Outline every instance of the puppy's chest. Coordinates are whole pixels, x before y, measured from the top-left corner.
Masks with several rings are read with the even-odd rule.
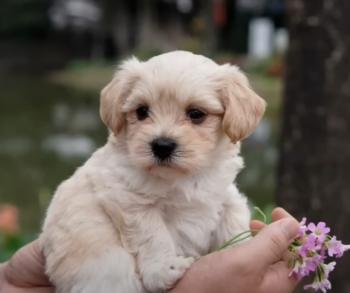
[[[173,239],[178,254],[188,256],[198,256],[206,254],[210,251],[212,241],[219,227],[220,220],[222,216],[222,212],[223,208],[221,203],[212,203],[194,202],[190,204],[178,206],[164,206],[164,220]]]

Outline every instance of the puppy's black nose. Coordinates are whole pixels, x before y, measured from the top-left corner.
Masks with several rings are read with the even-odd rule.
[[[177,144],[173,139],[162,137],[155,139],[151,142],[151,148],[153,153],[155,157],[162,161],[168,159],[173,153],[177,146]]]

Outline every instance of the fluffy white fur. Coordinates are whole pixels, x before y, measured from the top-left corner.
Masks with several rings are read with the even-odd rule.
[[[244,163],[239,155],[240,141],[253,131],[264,112],[265,102],[251,90],[246,77],[233,65],[219,65],[204,57],[187,52],[177,51],[155,57],[143,63],[134,58],[124,62],[101,94],[101,117],[111,131],[107,144],[96,151],[88,161],[76,171],[74,175],[59,186],[49,207],[40,240],[46,259],[47,272],[58,293],[128,293],[161,292],[173,286],[182,276],[195,259],[214,250],[226,240],[248,228],[250,216],[246,198],[239,192],[233,182]],[[166,164],[161,164],[154,159],[148,143],[158,136],[172,137],[178,144],[176,156]],[[186,115],[187,108],[198,108],[208,114],[202,124],[194,125]],[[148,105],[151,116],[142,121],[138,121],[135,111],[141,105]]]

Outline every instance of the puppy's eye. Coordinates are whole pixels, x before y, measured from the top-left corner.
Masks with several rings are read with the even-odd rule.
[[[137,119],[141,121],[147,119],[145,118],[149,117],[149,107],[144,105],[140,106],[136,109],[136,111]]]
[[[198,109],[194,109],[194,108],[192,109],[188,109],[186,113],[187,117],[190,118],[193,124],[198,124],[202,123],[205,119],[207,115],[206,113]]]

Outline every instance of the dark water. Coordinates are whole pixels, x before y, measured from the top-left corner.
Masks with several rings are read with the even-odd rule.
[[[22,230],[31,233],[39,231],[46,207],[57,185],[64,179],[70,176],[79,165],[99,146],[105,142],[107,132],[99,118],[98,111],[99,98],[97,92],[86,92],[59,85],[53,83],[45,76],[24,76],[9,75],[0,77],[0,202],[12,203],[19,207]],[[240,189],[246,192],[254,203],[262,207],[271,202],[275,181],[274,171],[276,160],[276,151],[271,132],[271,121],[267,119],[251,139],[244,144],[243,149],[247,167],[239,178]]]
[[[90,154],[97,147],[105,141],[106,131],[99,119],[98,112],[98,93],[82,92],[51,83],[45,76],[16,76],[1,76],[0,85],[0,202],[12,203],[20,207],[20,220],[24,231],[31,232],[38,231],[43,214],[51,195],[59,182],[68,177]]]

